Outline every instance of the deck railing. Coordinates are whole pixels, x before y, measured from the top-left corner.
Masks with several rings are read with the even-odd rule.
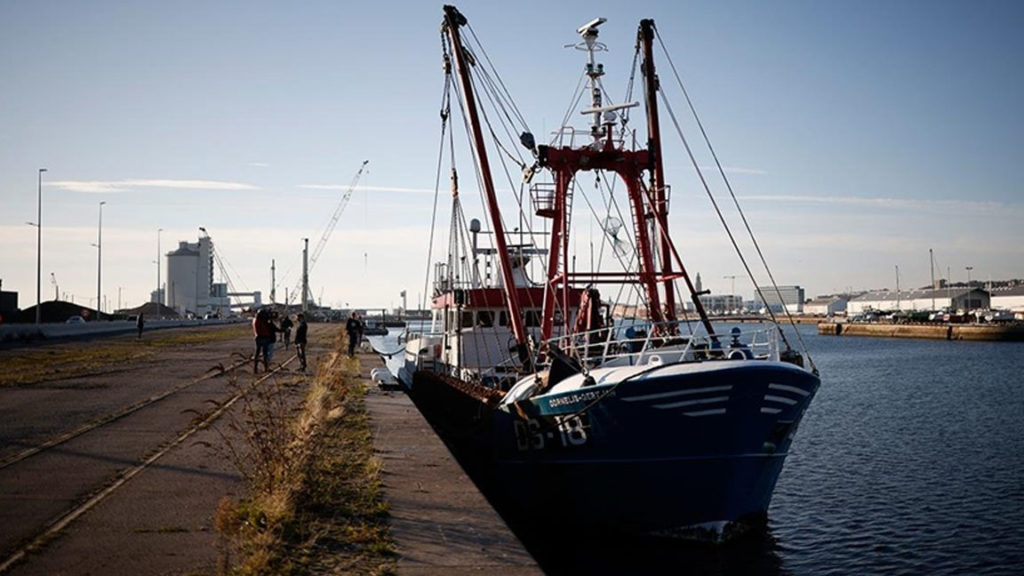
[[[664,336],[671,331],[658,329],[659,324],[646,324],[641,327],[620,327],[596,330],[553,339],[549,341],[571,357],[591,366],[620,362],[635,365],[647,364],[653,361],[670,362],[694,361],[709,359],[778,359],[779,353],[777,329],[773,327],[754,330],[718,334],[713,338],[702,332],[672,336]],[[661,323],[667,327],[673,323]]]

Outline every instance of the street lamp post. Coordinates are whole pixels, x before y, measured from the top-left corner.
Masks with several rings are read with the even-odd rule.
[[[727,275],[722,278],[731,279],[731,287],[729,301],[730,299],[730,308],[731,310],[736,308],[735,295],[735,283],[736,275]]]
[[[35,324],[41,324],[41,228],[42,224],[41,215],[41,183],[42,173],[47,171],[46,167],[38,169],[37,204],[37,222],[35,223],[37,228],[37,290]]]
[[[972,286],[971,279],[971,272],[974,268],[971,266],[964,267],[966,268],[968,280],[967,285],[967,293],[966,306],[968,309],[972,309],[971,294],[971,290]]]
[[[102,218],[103,206],[107,203],[102,200],[99,204],[98,237],[97,246],[98,255],[97,266],[97,294],[96,307],[97,313],[96,320],[99,320],[102,312],[101,286],[102,258]]]
[[[163,229],[159,227],[158,231],[157,254],[157,282],[156,291],[157,303],[163,305],[163,297],[161,291],[161,262],[160,235]]]

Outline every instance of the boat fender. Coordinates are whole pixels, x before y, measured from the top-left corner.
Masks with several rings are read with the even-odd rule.
[[[780,353],[780,361],[790,363],[800,367],[804,367],[804,362],[802,354],[798,352],[791,349],[787,349]]]
[[[581,387],[587,387],[596,385],[596,381],[595,380],[590,374],[586,375],[581,385]]]

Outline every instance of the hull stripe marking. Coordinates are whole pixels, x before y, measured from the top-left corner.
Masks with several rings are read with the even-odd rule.
[[[795,405],[799,402],[793,399],[779,396],[769,395],[765,395],[764,400],[770,402],[776,402],[783,403],[789,405]]]
[[[769,389],[776,390],[784,391],[794,393],[806,397],[811,393],[798,387],[779,384],[769,384]]]
[[[704,393],[711,392],[719,392],[730,391],[733,385],[725,385],[676,391],[648,394],[622,398],[622,400],[629,402],[667,398],[678,396]]]
[[[701,411],[687,412],[682,413],[687,416],[698,417],[702,416],[721,415],[726,413],[726,408],[721,408],[719,409],[713,409]]]
[[[661,409],[668,409],[694,405],[707,404],[726,402],[729,400],[728,395],[708,398],[661,404],[655,404],[654,407]]]

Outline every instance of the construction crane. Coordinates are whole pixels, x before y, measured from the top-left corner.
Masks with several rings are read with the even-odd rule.
[[[307,274],[313,270],[318,258],[327,244],[328,240],[336,226],[350,199],[353,191],[356,187],[369,161],[370,160],[364,160],[342,197],[322,235],[309,258]],[[300,278],[296,287],[293,293],[302,293],[302,303],[312,299],[312,294],[308,285],[304,287],[302,278]]]

